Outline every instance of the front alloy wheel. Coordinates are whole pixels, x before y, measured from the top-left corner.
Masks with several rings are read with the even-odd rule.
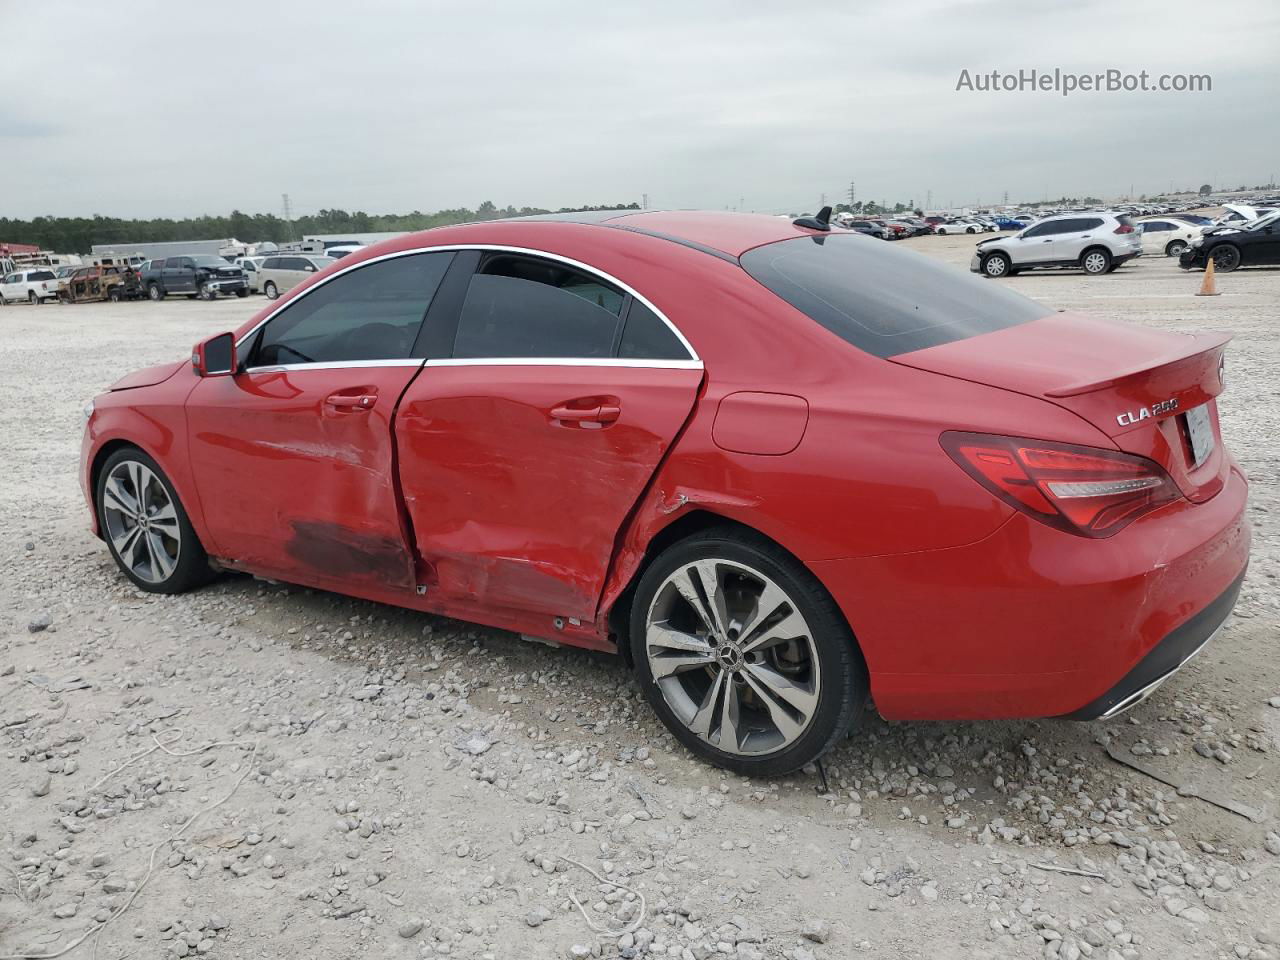
[[[1211,253],[1216,271],[1223,272],[1231,272],[1238,268],[1241,262],[1241,254],[1239,249],[1230,243],[1214,247]]]
[[[1009,257],[1001,252],[993,252],[982,262],[982,268],[985,275],[994,278],[1008,275],[1011,264]]]
[[[722,530],[684,541],[665,551],[642,576],[632,608],[632,654],[645,695],[673,734],[696,754],[742,774],[777,775],[789,772],[817,758],[850,728],[866,697],[865,675],[851,635],[833,601],[807,571],[775,545],[746,533]]]
[[[177,593],[207,581],[211,574],[207,556],[168,480],[150,457],[136,449],[124,448],[111,455],[100,471],[97,486],[98,514],[102,532],[119,567],[137,586],[149,592]]]

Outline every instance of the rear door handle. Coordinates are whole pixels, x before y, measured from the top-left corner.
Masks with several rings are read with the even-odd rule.
[[[620,418],[620,405],[616,397],[583,397],[561,403],[548,411],[550,418],[555,421],[582,424],[595,423],[604,425],[611,424]]]
[[[376,401],[376,395],[370,394],[355,395],[336,393],[326,397],[326,404],[336,409],[344,410],[359,411],[371,409]]]

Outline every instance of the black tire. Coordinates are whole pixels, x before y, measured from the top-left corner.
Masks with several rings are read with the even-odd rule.
[[[1216,246],[1209,252],[1213,259],[1216,272],[1232,272],[1241,265],[1241,253],[1239,248],[1230,243],[1224,243]]]
[[[978,232],[977,228],[969,227],[964,231],[968,234],[975,234]]]
[[[240,298],[244,298],[249,295],[249,291],[245,288],[241,288],[236,290],[236,296]]]
[[[116,303],[121,301],[121,291],[117,288],[113,288],[109,290],[107,299],[111,302]]]
[[[1112,259],[1110,252],[1100,246],[1084,250],[1079,261],[1080,267],[1086,274],[1094,276],[1105,274],[1111,269]]]
[[[1001,251],[992,251],[981,261],[981,268],[983,275],[989,278],[1008,276],[1014,272],[1011,259],[1007,254]]]
[[[263,287],[263,294],[269,299],[273,300],[279,298],[279,291],[274,281],[267,281]]]
[[[782,548],[758,534],[731,526],[704,531],[671,545],[652,561],[638,582],[631,608],[628,639],[637,680],[658,717],[678,740],[700,758],[742,775],[772,777],[790,773],[817,759],[850,731],[862,713],[868,694],[868,676],[855,639],[836,602],[812,574]],[[795,741],[774,752],[749,755],[722,750],[695,735],[672,709],[652,675],[646,648],[646,623],[657,592],[671,574],[683,566],[708,557],[746,565],[764,574],[780,587],[808,623],[821,678],[813,715]]]
[[[42,304],[42,299],[33,291],[29,291],[28,298],[29,303],[34,306]]]
[[[147,285],[147,294],[150,300],[154,302],[158,302],[164,299],[166,295],[160,286],[154,282]]]
[[[1165,255],[1169,257],[1180,258],[1181,254],[1189,246],[1184,240],[1173,240],[1165,247]]]
[[[939,228],[935,230],[935,235],[943,236],[947,234],[946,228]]]
[[[136,447],[125,447],[117,450],[110,455],[99,470],[96,482],[95,501],[101,532],[111,554],[121,571],[138,587],[147,592],[165,594],[182,593],[208,583],[215,575],[204,549],[171,482],[153,458]],[[163,486],[174,509],[181,534],[180,546],[172,572],[160,581],[152,582],[140,577],[121,556],[108,531],[107,512],[104,502],[105,491],[108,478],[117,467],[129,461],[139,463],[146,467]]]

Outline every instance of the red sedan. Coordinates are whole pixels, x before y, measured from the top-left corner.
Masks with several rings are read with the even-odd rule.
[[[406,236],[357,252],[320,272],[237,330],[199,343],[191,358],[129,375],[89,405],[81,474],[95,532],[138,588],[168,594],[203,584],[215,569],[233,569],[624,655],[661,720],[695,753],[744,774],[781,774],[816,758],[855,724],[869,695],[885,718],[1108,717],[1140,700],[1205,645],[1232,610],[1247,563],[1246,478],[1224,445],[1216,416],[1227,336],[1175,334],[1051,310],[1000,285],[811,218],[625,211],[459,225]]]

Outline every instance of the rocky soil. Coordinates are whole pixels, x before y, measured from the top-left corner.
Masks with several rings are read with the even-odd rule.
[[[693,760],[654,720],[619,659],[525,642],[510,634],[238,575],[176,599],[143,595],[117,573],[104,546],[90,536],[76,478],[82,403],[129,369],[183,355],[198,337],[235,326],[264,300],[0,308],[0,429],[7,461],[0,487],[0,957],[463,958],[950,958],[1280,958],[1280,761],[1278,456],[1280,389],[1276,308],[1280,270],[1247,270],[1219,278],[1221,298],[1193,298],[1200,277],[1151,258],[1102,278],[1047,273],[1003,281],[1047,302],[1171,329],[1234,329],[1222,409],[1226,438],[1252,477],[1255,552],[1236,615],[1212,647],[1133,714],[1107,723],[886,724],[872,712],[819,770],[772,782],[742,780]],[[909,240],[922,251],[966,264],[973,237]],[[1196,797],[1197,791],[1252,808],[1259,823]],[[1178,790],[1110,758],[1107,748],[1179,785]]]

